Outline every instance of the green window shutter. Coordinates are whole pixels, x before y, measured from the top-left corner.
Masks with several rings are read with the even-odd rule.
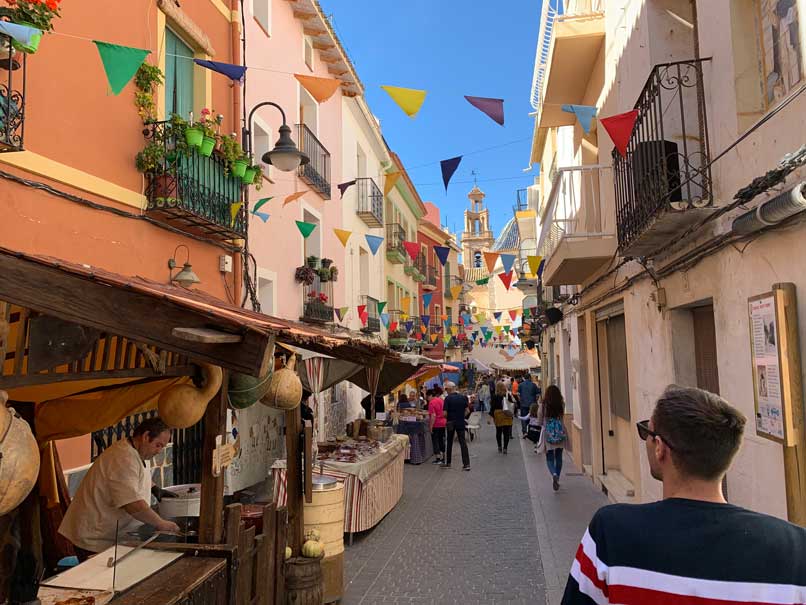
[[[165,85],[166,119],[175,113],[187,120],[190,112],[194,110],[193,87],[193,78],[194,66],[192,49],[188,46],[170,29],[166,29],[166,62]]]

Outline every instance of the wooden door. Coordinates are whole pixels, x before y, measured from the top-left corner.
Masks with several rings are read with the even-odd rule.
[[[694,329],[694,340],[697,387],[717,394],[720,394],[714,314],[713,304],[692,309]]]

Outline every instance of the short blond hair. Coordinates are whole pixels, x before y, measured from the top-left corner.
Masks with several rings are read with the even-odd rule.
[[[507,390],[506,385],[503,381],[497,381],[495,387],[495,394],[498,395],[504,396],[507,394]]]

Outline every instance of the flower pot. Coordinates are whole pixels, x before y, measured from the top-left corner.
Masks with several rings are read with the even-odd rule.
[[[232,174],[236,177],[243,178],[249,163],[244,160],[240,159],[234,161],[232,165]]]
[[[322,267],[326,269],[330,268],[334,260],[330,259],[322,259]]]
[[[315,257],[310,257],[306,259],[306,263],[310,268],[314,269],[318,269],[319,267],[319,258]]]
[[[326,269],[320,269],[319,273],[318,273],[320,280],[320,282],[326,282],[330,281],[330,271]]]
[[[242,178],[242,182],[247,185],[253,184],[255,178],[257,174],[257,169],[253,167],[248,167],[245,172]]]
[[[199,150],[200,154],[205,157],[210,157],[212,153],[216,143],[216,139],[212,137],[204,136]]]
[[[204,139],[204,135],[202,129],[198,127],[189,127],[185,129],[185,138],[188,145],[192,147],[198,147],[202,145]]]
[[[25,53],[32,54],[36,52],[41,41],[42,35],[41,33],[32,35],[28,44],[23,44],[12,39],[12,46],[16,49]],[[21,21],[16,24],[31,27],[35,27],[33,24]]]
[[[10,49],[4,42],[0,48],[0,69],[11,71],[14,71],[20,68],[22,64],[22,57],[21,53],[16,51],[16,49]]]

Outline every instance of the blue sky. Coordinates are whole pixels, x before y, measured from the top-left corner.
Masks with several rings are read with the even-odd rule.
[[[497,233],[511,216],[517,189],[530,185],[538,169],[526,174],[533,123],[529,101],[541,0],[398,0],[382,2],[375,0],[319,0],[323,8],[332,18],[336,29],[366,87],[366,99],[379,121],[388,144],[401,158],[423,199],[438,204],[445,224],[461,233],[467,192],[472,188],[474,169],[481,189],[485,191],[493,228]],[[415,120],[405,115],[380,87],[381,84],[428,90],[428,96]],[[505,127],[500,126],[464,100],[464,95],[505,98]],[[446,196],[442,182],[439,161],[466,153],[452,181]],[[490,151],[469,153],[498,146]]]

